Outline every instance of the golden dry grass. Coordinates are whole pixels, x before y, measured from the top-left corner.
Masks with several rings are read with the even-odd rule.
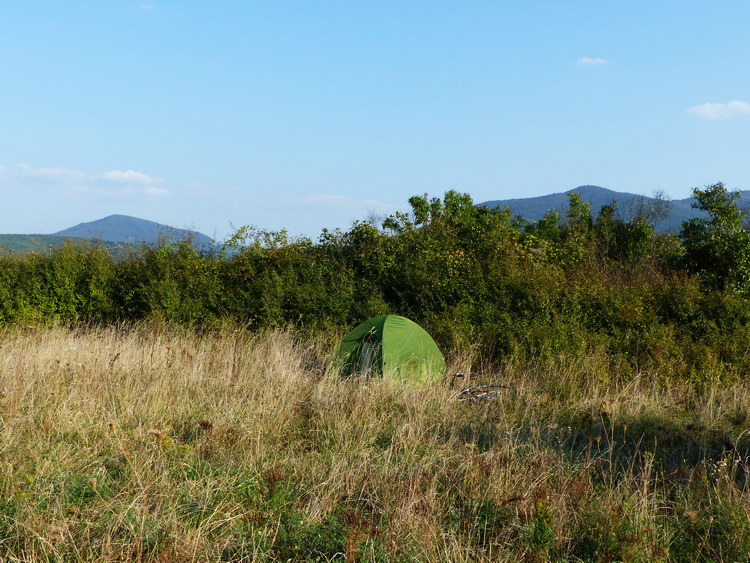
[[[484,377],[515,385],[517,390],[485,404],[460,404],[445,385],[403,389],[383,381],[336,382],[324,369],[330,340],[309,340],[285,331],[252,334],[233,328],[201,334],[154,324],[85,329],[47,328],[7,329],[0,337],[0,487],[0,554],[7,561],[130,561],[301,560],[308,559],[472,561],[483,560],[736,560],[750,549],[747,461],[750,394],[745,386],[697,388],[660,382],[658,374],[642,374],[626,383],[604,378],[601,358],[565,359],[542,365],[504,365]]]

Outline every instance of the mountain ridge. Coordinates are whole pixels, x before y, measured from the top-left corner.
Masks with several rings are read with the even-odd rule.
[[[660,200],[656,197],[652,197],[626,192],[620,192],[594,185],[582,185],[567,191],[526,198],[518,198],[499,200],[489,200],[476,205],[494,208],[510,208],[513,212],[530,221],[539,221],[548,210],[554,210],[564,217],[568,207],[569,193],[579,193],[583,201],[590,202],[592,215],[596,216],[603,205],[617,202],[617,213],[620,218],[627,220],[649,208],[668,202],[668,214],[656,223],[657,230],[661,232],[678,232],[683,222],[695,217],[704,217],[706,213],[691,206],[696,202],[695,197],[673,200]],[[743,208],[750,208],[750,191],[743,191],[736,203]]]
[[[86,222],[49,234],[0,234],[0,249],[18,252],[43,251],[63,244],[65,240],[72,239],[75,243],[100,242],[111,248],[134,246],[142,244],[153,245],[188,240],[199,250],[210,250],[216,247],[211,237],[194,230],[177,228],[148,220],[122,214],[113,214],[97,220]],[[590,203],[592,215],[596,216],[604,204],[617,203],[617,215],[625,220],[668,202],[668,214],[654,219],[658,232],[678,232],[683,222],[695,217],[704,217],[706,213],[692,207],[696,200],[692,197],[675,200],[669,200],[618,191],[594,185],[582,185],[567,191],[526,198],[514,198],[484,201],[475,205],[496,208],[509,208],[516,214],[530,221],[539,221],[548,210],[556,210],[563,218],[568,208],[570,193],[579,193],[583,200]],[[742,191],[736,203],[743,209],[750,210],[750,191]]]

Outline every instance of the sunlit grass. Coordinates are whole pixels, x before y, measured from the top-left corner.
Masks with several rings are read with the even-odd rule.
[[[101,329],[19,328],[6,330],[0,338],[0,540],[3,560],[157,560],[413,560],[738,560],[750,551],[748,472],[750,393],[744,385],[699,388],[672,384],[650,372],[623,380],[603,372],[599,358],[561,358],[541,364],[505,364],[473,381],[499,380],[517,388],[488,404],[468,405],[457,402],[446,385],[402,388],[382,381],[335,382],[324,370],[331,339],[309,340],[284,331],[251,334],[235,328],[199,333],[152,324]],[[455,367],[468,367],[469,359],[456,353]]]

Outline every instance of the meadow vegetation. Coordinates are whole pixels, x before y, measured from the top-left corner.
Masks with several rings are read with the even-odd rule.
[[[8,329],[0,346],[2,445],[0,516],[0,556],[3,560],[44,561],[144,560],[165,561],[315,560],[408,561],[558,560],[627,561],[734,561],[746,559],[750,546],[748,470],[750,392],[745,384],[660,385],[658,374],[643,372],[624,381],[602,379],[603,356],[560,356],[553,362],[503,362],[475,379],[500,378],[517,389],[488,404],[460,404],[445,385],[400,388],[381,380],[337,382],[324,371],[330,339],[310,339],[288,331],[249,332],[238,327],[199,333],[152,322],[126,327]]]
[[[241,227],[216,254],[200,254],[186,241],[112,257],[105,247],[68,245],[43,254],[0,256],[0,559],[21,561],[202,560],[432,560],[737,561],[749,555],[750,355],[750,239],[733,194],[719,184],[694,192],[704,215],[685,224],[680,234],[656,234],[663,208],[642,209],[627,219],[612,204],[593,217],[586,203],[573,195],[565,218],[553,213],[529,223],[504,210],[477,208],[467,195],[449,191],[443,198],[412,197],[410,212],[353,225],[348,231],[324,231],[317,241]],[[326,369],[336,340],[368,316],[399,313],[425,326],[446,354],[450,372],[465,371],[471,382],[501,381],[517,388],[486,404],[460,404],[444,382],[426,387],[400,387],[383,380],[338,380]]]

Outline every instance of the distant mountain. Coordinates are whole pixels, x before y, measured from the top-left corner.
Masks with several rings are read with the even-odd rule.
[[[144,243],[152,245],[161,242],[171,242],[187,240],[191,240],[196,248],[210,248],[214,241],[206,235],[195,231],[179,229],[151,221],[129,216],[115,214],[92,222],[82,223],[53,234],[64,237],[73,237],[86,239],[128,244],[137,244]]]
[[[93,243],[102,244],[109,249],[113,256],[125,255],[135,247],[145,244],[151,245],[188,240],[192,241],[194,247],[200,250],[211,250],[215,248],[213,240],[206,235],[195,231],[175,228],[150,221],[123,215],[112,215],[99,220],[80,224],[53,234],[0,234],[0,254],[10,251],[17,253],[45,252],[54,247],[61,246],[67,241],[81,245]]]
[[[563,218],[568,208],[569,193],[578,193],[584,201],[590,202],[593,216],[599,213],[602,206],[616,201],[618,214],[623,219],[628,220],[638,214],[642,210],[653,206],[656,202],[655,198],[624,192],[618,192],[597,186],[589,185],[584,185],[565,192],[536,197],[488,201],[477,204],[481,206],[503,208],[508,207],[515,213],[529,220],[534,221],[541,219],[548,210],[556,210]],[[691,218],[703,216],[704,213],[691,207],[695,200],[691,197],[679,200],[671,200],[668,216],[656,224],[657,230],[661,231],[678,232],[683,222]],[[744,191],[738,201],[738,205],[743,208],[750,208],[750,191]]]

